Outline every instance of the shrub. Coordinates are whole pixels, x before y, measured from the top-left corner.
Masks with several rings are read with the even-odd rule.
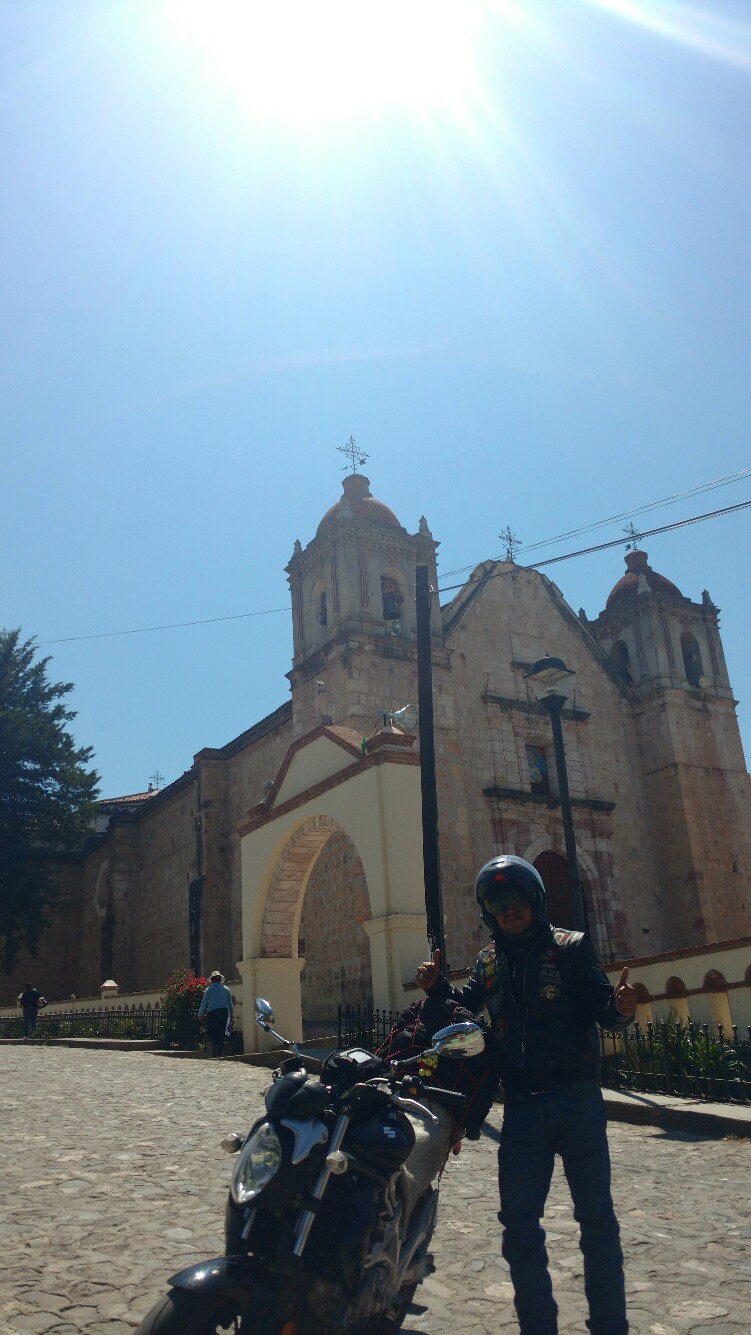
[[[201,1043],[201,1029],[198,1017],[198,1010],[207,982],[207,978],[195,976],[190,970],[177,970],[170,975],[167,981],[164,995],[161,1000],[165,1024],[165,1040],[171,1046],[183,1048],[198,1048]]]

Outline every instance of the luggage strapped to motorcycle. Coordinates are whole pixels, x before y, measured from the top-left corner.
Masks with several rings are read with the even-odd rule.
[[[404,1009],[397,1017],[388,1036],[375,1053],[385,1062],[409,1060],[430,1048],[434,1034],[444,1026],[469,1020],[477,1021],[466,1009],[449,998],[426,997]],[[430,1074],[430,1083],[464,1094],[468,1100],[461,1118],[457,1117],[468,1131],[479,1130],[492,1105],[496,1083],[487,1049],[482,1054],[457,1060],[451,1057],[439,1058]]]

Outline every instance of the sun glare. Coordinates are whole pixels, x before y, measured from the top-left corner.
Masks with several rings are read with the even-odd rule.
[[[202,68],[253,117],[280,119],[305,125],[404,108],[419,114],[454,103],[461,104],[470,91],[473,72],[473,42],[480,19],[477,0],[382,0],[377,4],[363,0],[212,0],[170,0],[164,11],[168,32],[188,49],[198,68]]]

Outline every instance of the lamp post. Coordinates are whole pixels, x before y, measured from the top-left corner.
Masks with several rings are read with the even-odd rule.
[[[416,569],[416,622],[420,763],[422,808],[424,884],[428,939],[432,950],[440,949],[442,974],[447,977],[449,969],[446,950],[441,882],[434,735],[432,678],[431,609],[428,566],[418,565]]]
[[[562,659],[548,655],[534,663],[524,675],[539,703],[550,715],[552,729],[571,895],[574,929],[580,931],[586,931],[583,899],[578,866],[561,719],[562,711],[569,697],[571,681],[575,673],[566,666]]]

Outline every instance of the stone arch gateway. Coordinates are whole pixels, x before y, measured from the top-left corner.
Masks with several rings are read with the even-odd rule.
[[[355,847],[364,867],[372,916],[363,925],[369,944],[374,1003],[378,1008],[401,1009],[405,1003],[404,984],[411,982],[427,948],[422,862],[422,832],[419,757],[412,752],[414,738],[385,727],[362,746],[357,734],[346,728],[321,725],[293,744],[265,801],[252,809],[238,831],[241,839],[243,959],[237,963],[243,981],[244,1039],[246,1050],[255,1051],[270,1044],[252,1022],[255,995],[263,995],[273,1004],[279,1031],[296,1040],[302,1039],[301,973],[305,962],[297,948],[299,922],[307,884],[320,852],[335,830],[344,831]]]

